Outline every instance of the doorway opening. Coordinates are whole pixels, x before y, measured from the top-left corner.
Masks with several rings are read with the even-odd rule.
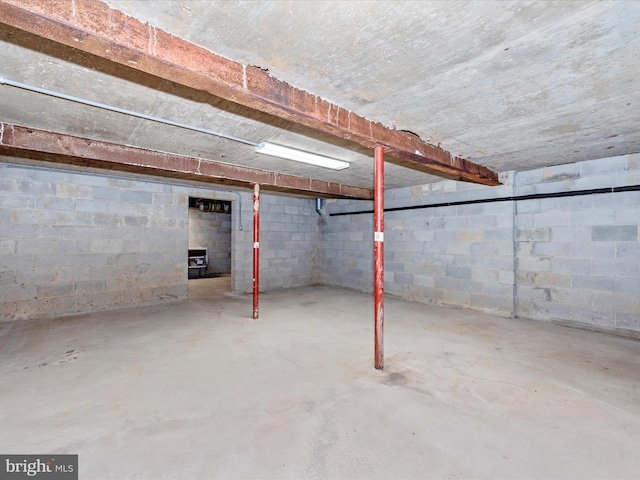
[[[232,209],[232,201],[193,197],[189,197],[188,222],[189,243],[188,294],[189,298],[202,297],[210,297],[217,294],[231,291]]]

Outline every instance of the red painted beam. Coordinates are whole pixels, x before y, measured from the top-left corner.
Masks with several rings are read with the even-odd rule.
[[[10,123],[0,123],[0,153],[33,159],[128,171],[132,172],[249,187],[257,182],[272,190],[302,194],[317,197],[373,199],[372,191],[367,189],[236,165],[210,160],[106,142],[54,132],[21,126]]]
[[[404,166],[443,177],[489,185],[499,185],[498,174],[485,167],[455,156],[440,148],[425,142],[415,135],[391,129],[274,78],[265,70],[230,60],[129,16],[97,0],[0,0],[0,22],[22,30],[143,72],[223,98],[370,148],[381,145]]]
[[[384,365],[384,148],[381,146],[376,146],[374,152],[374,271],[374,365],[376,369],[383,369]]]
[[[260,206],[260,186],[255,183],[253,193],[253,319],[259,319],[259,236]]]

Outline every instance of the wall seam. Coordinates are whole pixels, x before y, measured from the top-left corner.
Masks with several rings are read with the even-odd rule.
[[[513,263],[513,318],[518,318],[517,306],[518,292],[518,283],[517,276],[519,264],[517,242],[517,229],[518,201],[514,199],[512,202],[512,247],[513,255],[512,253]],[[514,171],[512,189],[512,194],[515,196],[517,184],[517,172]]]

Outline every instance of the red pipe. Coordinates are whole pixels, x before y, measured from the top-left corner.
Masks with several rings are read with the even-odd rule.
[[[260,192],[260,188],[259,184],[254,184],[253,203],[253,319],[258,319],[259,315],[258,313],[259,299],[259,229],[260,209],[259,204]]]
[[[382,146],[375,146],[374,183],[374,352],[375,360],[374,365],[376,369],[383,369],[384,365],[384,249],[384,150]]]

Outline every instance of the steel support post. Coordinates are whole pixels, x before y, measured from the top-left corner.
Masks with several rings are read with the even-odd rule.
[[[375,151],[374,174],[374,345],[374,349],[375,361],[374,365],[376,369],[383,369],[384,365],[384,150],[382,146],[376,146]]]
[[[260,188],[259,184],[254,184],[253,201],[253,319],[259,319],[259,238],[260,202]]]

